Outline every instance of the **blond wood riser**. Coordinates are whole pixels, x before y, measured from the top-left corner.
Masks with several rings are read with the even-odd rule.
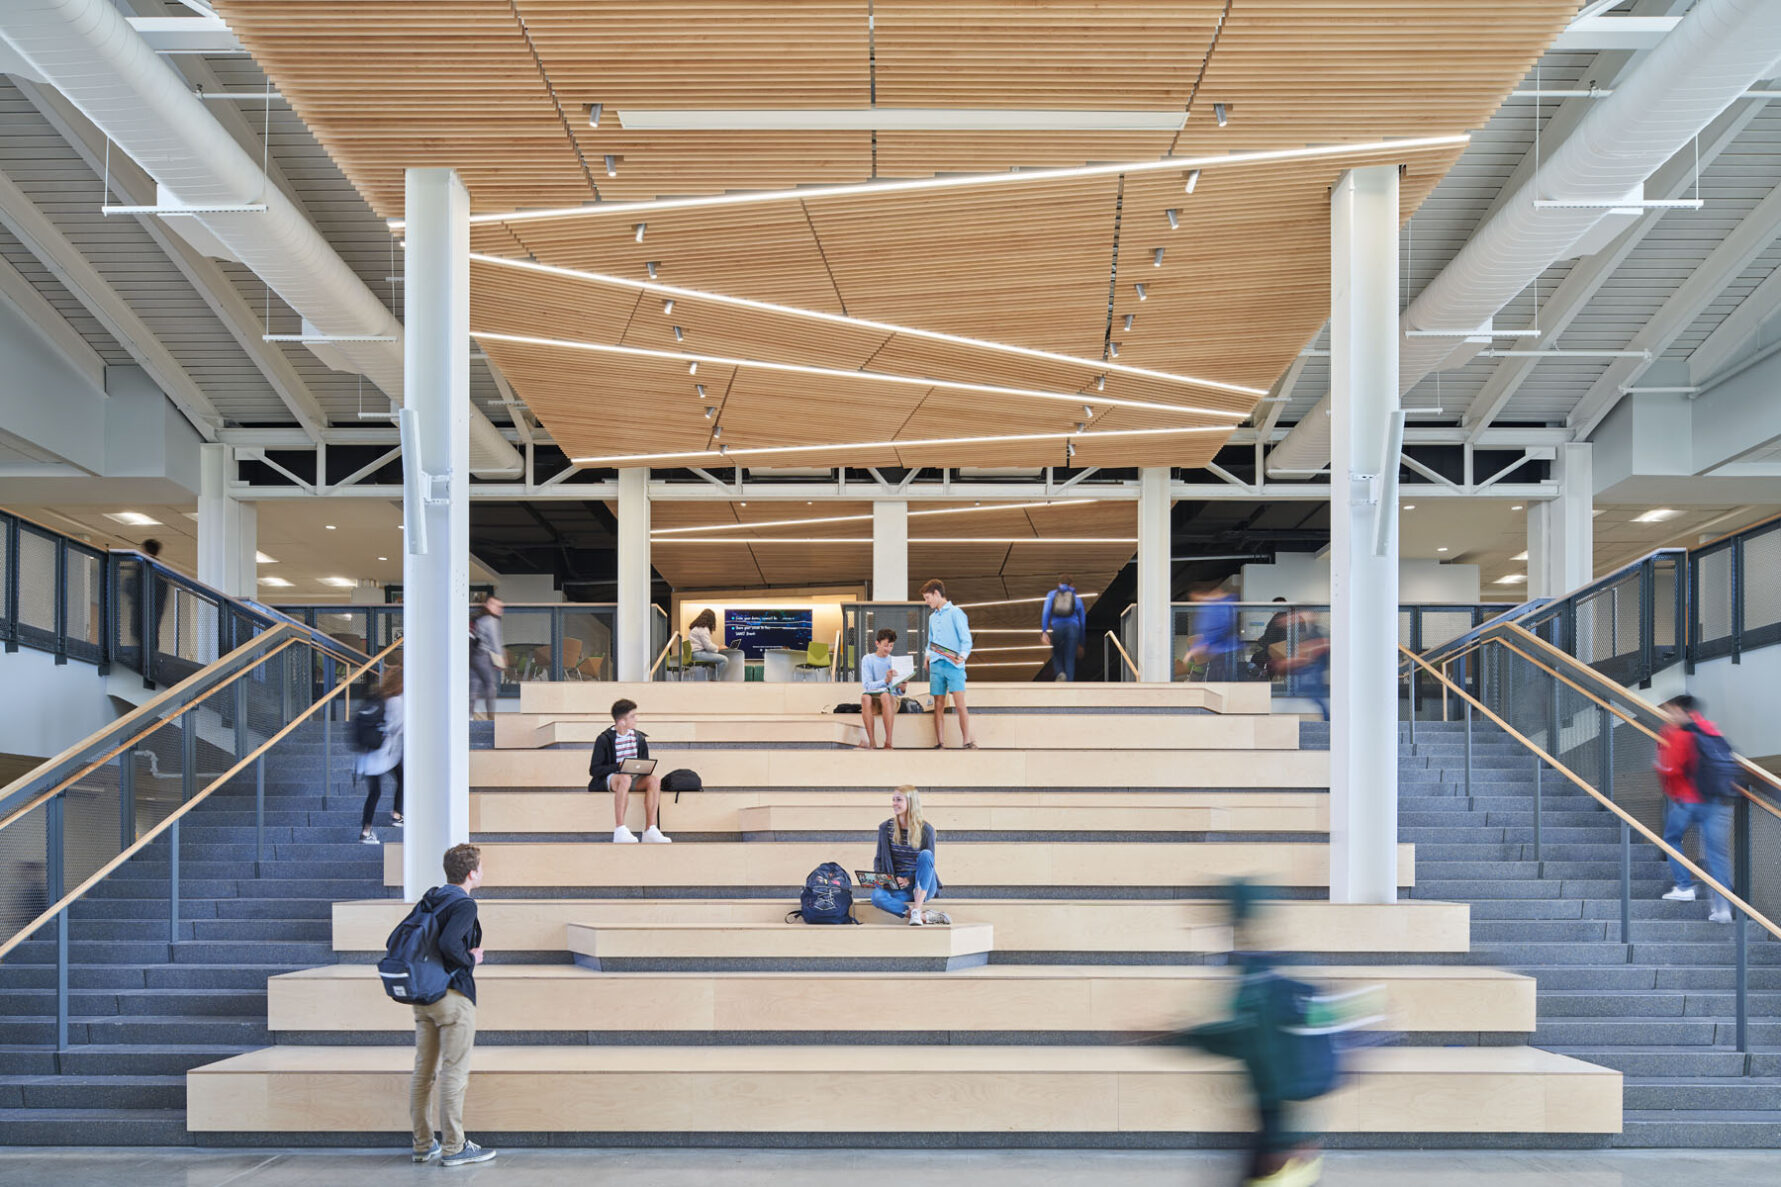
[[[634,683],[565,681],[521,684],[521,713],[560,716],[575,715],[610,721],[610,706],[620,698],[638,702],[646,719],[652,713],[696,712],[788,714],[817,714],[829,710],[843,699],[860,695],[857,683],[750,683],[668,682]],[[1225,714],[1269,714],[1272,689],[1265,683],[1079,684],[1067,685],[1018,684],[988,685],[967,692],[967,705],[1002,708],[1035,707],[1166,707],[1207,710]],[[926,700],[926,682],[918,681],[911,694]]]

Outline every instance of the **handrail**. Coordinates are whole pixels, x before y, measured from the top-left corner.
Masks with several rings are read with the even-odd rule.
[[[1105,632],[1105,637],[1111,642],[1135,680],[1141,680],[1138,668],[1121,644],[1115,632],[1110,630]]]
[[[179,712],[200,703],[210,695],[290,646],[304,641],[300,639],[287,639],[243,671],[228,673],[227,678],[218,682],[221,667],[239,662],[252,652],[276,641],[281,633],[291,633],[293,629],[282,625],[255,637],[188,678],[164,691],[16,779],[0,789],[0,806],[23,791],[47,767],[78,761],[80,755],[90,750],[96,737],[125,731],[139,721],[152,718],[152,723],[121,745],[83,767],[75,774],[57,785],[49,794],[84,776],[125,748],[163,726],[169,718],[161,713],[163,707],[173,700],[181,700]],[[195,688],[214,681],[214,686],[190,701],[182,700]],[[0,824],[2,830],[18,813],[10,813]],[[33,807],[45,797],[40,797],[28,806]]]
[[[680,632],[676,630],[671,635],[663,649],[649,669],[648,679],[653,680],[658,670],[681,638]]]
[[[1555,757],[1521,733],[1427,661],[1400,645],[1399,650],[1414,663],[1426,669],[1436,680],[1589,795],[1620,819],[1622,823],[1639,833],[1687,870],[1777,938],[1781,940],[1781,928],[1705,871],[1680,851],[1672,847],[1646,825],[1609,798]]]
[[[4,957],[39,928],[48,923],[126,861],[154,841],[229,780],[320,710],[347,691],[353,683],[379,664],[392,652],[401,647],[403,640],[398,638],[335,685],[333,689],[317,699],[288,723],[222,773],[76,887],[64,895],[12,937],[0,943],[0,959]],[[239,673],[232,680],[239,680],[246,673]]]

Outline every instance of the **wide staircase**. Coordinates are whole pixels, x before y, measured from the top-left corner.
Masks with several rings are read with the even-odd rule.
[[[1538,861],[1534,852],[1534,761],[1525,745],[1481,718],[1472,724],[1470,795],[1466,787],[1466,725],[1460,721],[1420,721],[1412,744],[1407,724],[1400,726],[1400,838],[1416,845],[1418,878],[1413,897],[1471,905],[1471,959],[1535,978],[1539,1024],[1530,1041],[1544,1048],[1624,1073],[1624,1131],[1617,1142],[1630,1146],[1720,1147],[1781,1145],[1781,945],[1760,928],[1749,928],[1750,1053],[1735,1048],[1735,953],[1730,926],[1708,922],[1705,891],[1697,903],[1663,901],[1671,879],[1660,851],[1635,836],[1630,850],[1631,940],[1621,934],[1621,826],[1602,804],[1548,768],[1541,775],[1541,844]]]
[[[520,713],[498,723],[497,748],[472,753],[472,835],[483,847],[486,881],[479,895],[488,961],[479,972],[479,1036],[465,1119],[479,1141],[504,1144],[1188,1145],[1228,1143],[1249,1126],[1239,1070],[1166,1041],[1171,1031],[1224,1013],[1232,935],[1215,895],[1229,877],[1248,876],[1280,888],[1264,941],[1301,954],[1307,976],[1337,986],[1382,986],[1391,1017],[1376,1046],[1355,1053],[1348,1084],[1317,1109],[1335,1144],[1601,1144],[1620,1129],[1620,1072],[1535,1047],[1534,979],[1469,962],[1469,908],[1419,897],[1384,906],[1328,902],[1328,754],[1301,744],[1297,719],[1268,715],[1267,689],[1236,686],[1020,686],[978,694],[978,751],[933,751],[933,717],[902,716],[895,752],[856,751],[857,723],[832,714],[833,687],[526,686]],[[191,1070],[186,1124],[204,1144],[400,1144],[405,1138],[411,1019],[383,996],[371,962],[401,912],[399,846],[383,846],[385,892],[334,905],[330,957],[269,979],[266,1046]],[[783,921],[807,872],[824,859],[866,869],[891,786],[920,785],[940,837],[937,857],[952,927],[910,928],[858,901],[863,926],[818,928]],[[610,846],[610,796],[585,793],[586,747],[618,695],[639,699],[662,769],[694,767],[709,790],[667,799],[663,822],[675,845]],[[1400,885],[1417,883],[1419,856],[1411,843],[1400,851]]]

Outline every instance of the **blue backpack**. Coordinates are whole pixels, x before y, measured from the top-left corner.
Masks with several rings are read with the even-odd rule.
[[[800,906],[796,913],[806,924],[842,924],[857,922],[850,917],[853,900],[851,877],[842,866],[834,862],[825,862],[810,872],[800,896]]]
[[[443,999],[449,986],[449,977],[438,951],[442,912],[456,901],[456,896],[447,896],[429,909],[430,890],[393,931],[386,942],[386,954],[377,966],[386,995],[402,1004],[427,1005]]]
[[[1734,800],[1739,796],[1738,785],[1742,772],[1732,749],[1724,737],[1707,731],[1693,724],[1686,727],[1694,737],[1696,744],[1696,761],[1693,773],[1696,789],[1706,801]]]

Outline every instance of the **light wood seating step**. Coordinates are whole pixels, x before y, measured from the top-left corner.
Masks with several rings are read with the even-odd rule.
[[[479,1138],[502,1133],[897,1133],[917,1122],[925,1131],[1045,1135],[1246,1131],[1252,1123],[1243,1073],[1235,1063],[1179,1048],[1150,1046],[914,1045],[822,1046],[485,1046],[475,1052],[465,1106],[465,1126]],[[1615,1133],[1621,1126],[1620,1074],[1532,1047],[1386,1048],[1355,1052],[1346,1084],[1314,1107],[1314,1127],[1337,1133]],[[413,1046],[295,1046],[268,1047],[195,1069],[187,1074],[187,1123],[192,1132],[407,1133]],[[872,1108],[871,1101],[920,1102],[920,1107]]]
[[[935,905],[959,920],[993,925],[998,951],[1035,953],[1192,955],[1230,951],[1232,940],[1225,904],[1206,900],[1060,900],[940,898]],[[1469,907],[1463,903],[1408,899],[1390,904],[1347,904],[1316,900],[1286,900],[1271,904],[1262,922],[1259,941],[1279,950],[1328,953],[1465,953],[1469,947]],[[568,928],[571,924],[744,923],[768,924],[780,921],[796,901],[793,895],[783,899],[480,899],[478,906],[489,952],[566,952]],[[399,899],[335,902],[333,910],[333,946],[341,952],[381,952],[390,932],[409,910]],[[856,908],[864,919],[875,909],[862,900]]]
[[[610,719],[610,705],[622,697],[639,703],[646,724],[651,715],[691,712],[786,714],[817,714],[859,694],[860,685],[847,683],[567,682],[522,682],[520,705],[521,713]],[[1227,714],[1268,714],[1271,710],[1271,686],[1262,682],[1209,684],[1170,683],[974,684],[967,693],[972,708],[1143,708],[1198,709]],[[925,694],[925,682],[916,683],[911,692]]]
[[[1210,791],[1144,792],[1019,792],[984,790],[939,792],[924,798],[924,810],[944,841],[950,831],[1173,832],[1328,832],[1328,792]],[[775,831],[857,831],[871,835],[890,813],[887,789],[864,791],[707,791],[664,796],[663,818],[667,832],[705,834]],[[612,796],[576,791],[513,790],[470,794],[470,830],[476,834],[606,834],[612,829]],[[643,798],[633,795],[626,820],[640,834],[644,818]]]
[[[983,966],[944,973],[751,971],[598,973],[572,965],[483,965],[477,972],[479,1032],[637,1031],[831,1033],[985,1031],[1042,1035],[1157,1034],[1223,1016],[1233,991],[1231,970],[1205,966]],[[1293,967],[1291,974],[1339,992],[1376,985],[1383,989],[1387,1030],[1414,1033],[1530,1033],[1535,1027],[1534,979],[1494,969],[1467,966]],[[386,997],[373,966],[333,965],[272,977],[268,984],[268,1024],[273,1031],[338,1032],[404,1031],[412,1026],[411,1011]]]
[[[678,751],[668,746],[650,751],[662,772],[685,767],[698,771],[705,785],[715,789],[771,788],[886,789],[902,784],[944,789],[991,788],[1178,789],[1209,788],[1328,789],[1330,756],[1327,751],[1225,749],[1184,752],[1169,750],[1059,751],[1033,750],[903,750],[868,752],[849,747],[830,750],[723,749]],[[564,789],[588,785],[589,752],[581,750],[472,750],[469,756],[471,787]]]
[[[1114,888],[1139,890],[1186,887],[1215,887],[1241,875],[1281,888],[1328,888],[1329,866],[1328,843],[1267,841],[1195,842],[984,842],[944,842],[937,851],[941,882],[959,887]],[[481,845],[486,888],[560,888],[739,887],[788,890],[802,886],[811,869],[831,859],[851,869],[870,868],[874,845],[864,838],[859,842],[685,842],[668,845],[549,841],[492,842]],[[402,845],[383,845],[385,886],[402,885]],[[1398,845],[1398,885],[1414,885],[1414,845]]]
[[[994,926],[980,922],[960,922],[953,925],[913,926],[869,909],[859,925],[806,925],[800,922],[737,923],[570,924],[566,944],[578,965],[595,971],[653,971],[759,967],[841,971],[871,968],[899,971],[951,971],[985,965],[994,946]]]

